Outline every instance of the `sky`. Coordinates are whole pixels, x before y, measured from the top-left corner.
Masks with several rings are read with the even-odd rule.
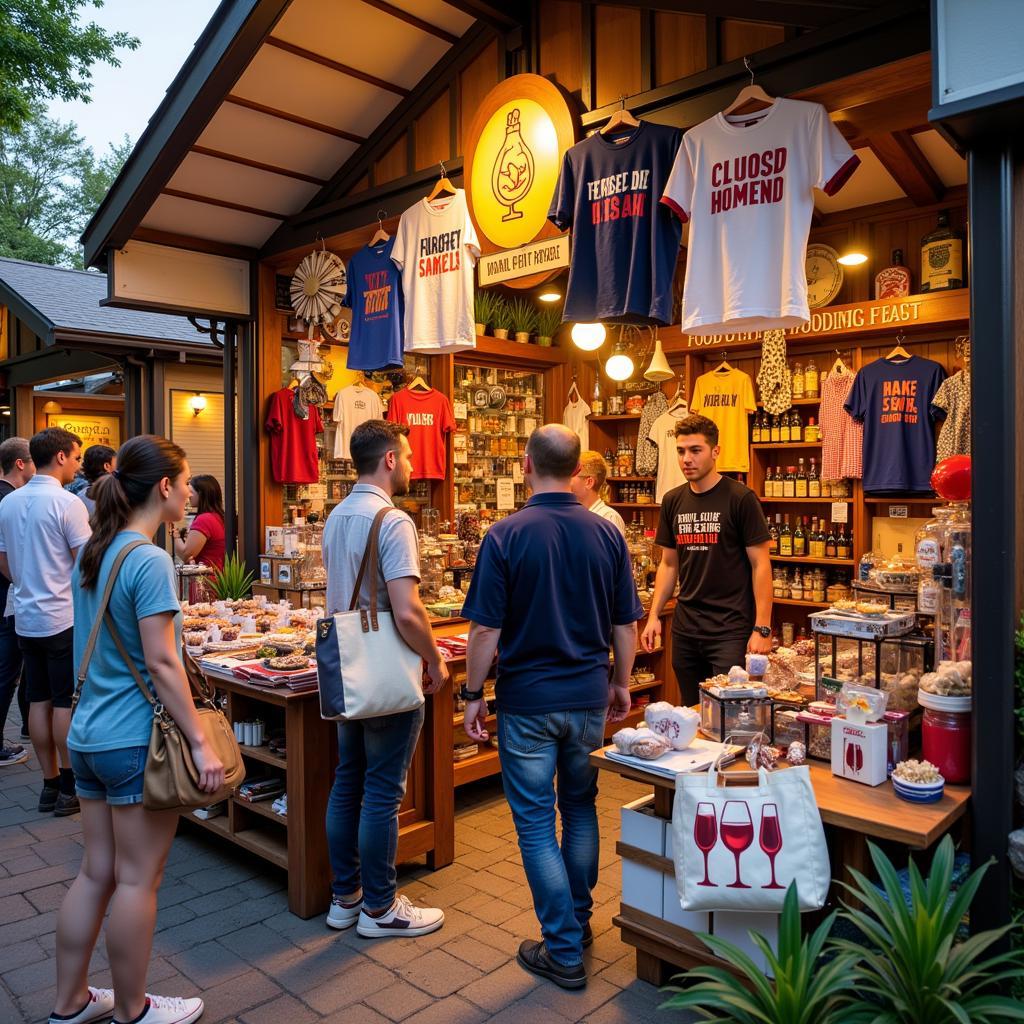
[[[117,68],[102,64],[93,65],[92,74],[91,103],[52,101],[49,105],[49,116],[76,123],[80,133],[99,156],[105,153],[110,143],[120,141],[126,133],[136,142],[217,6],[218,0],[106,0],[102,8],[84,7],[80,19],[84,23],[95,22],[109,31],[126,31],[142,41],[136,51],[120,50],[121,67]]]

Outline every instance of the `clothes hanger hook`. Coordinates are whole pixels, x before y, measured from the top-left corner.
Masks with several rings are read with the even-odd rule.
[[[750,73],[750,86],[754,84],[755,77],[752,62],[750,56],[743,56],[743,62],[745,69]]]
[[[442,177],[446,177],[446,171],[445,166],[443,160],[439,162],[441,170]]]
[[[387,211],[382,208],[377,211],[378,222],[381,227],[382,223],[383,216],[387,216]]]

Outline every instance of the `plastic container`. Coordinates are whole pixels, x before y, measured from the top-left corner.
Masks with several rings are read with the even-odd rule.
[[[920,691],[918,701],[925,708],[922,723],[922,755],[924,759],[934,764],[947,783],[954,784],[969,783],[971,775],[971,697],[943,697]]]

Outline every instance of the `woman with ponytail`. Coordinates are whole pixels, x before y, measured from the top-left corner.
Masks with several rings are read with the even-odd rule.
[[[203,1013],[203,1001],[146,995],[145,982],[156,916],[157,892],[178,820],[177,811],[152,812],[142,806],[143,783],[153,712],[106,626],[100,628],[67,740],[76,774],[85,846],[81,869],[65,898],[57,922],[57,998],[50,1024],[86,1024],[113,1016],[114,1024],[190,1024]],[[124,645],[125,653],[188,740],[204,791],[215,792],[223,782],[223,768],[201,730],[180,654],[181,614],[171,556],[150,542],[161,526],[181,521],[188,496],[189,469],[183,449],[162,437],[143,435],[127,441],[117,452],[117,469],[93,483],[95,529],[82,551],[72,576],[75,618],[75,663],[79,666],[115,560],[126,544],[148,541],[127,554],[114,583],[108,608]],[[88,966],[107,907],[106,944],[114,990],[94,989],[87,985]]]

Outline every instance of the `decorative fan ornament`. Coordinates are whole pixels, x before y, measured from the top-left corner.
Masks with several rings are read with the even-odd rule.
[[[343,308],[334,320],[327,319],[321,326],[321,331],[327,337],[340,343],[348,344],[351,336],[351,311]]]
[[[298,317],[306,321],[308,326],[308,338],[312,339],[314,327],[321,327],[336,320],[341,312],[340,300],[346,293],[346,274],[343,261],[333,253],[322,249],[313,251],[302,260],[292,278],[290,289],[292,307]]]

